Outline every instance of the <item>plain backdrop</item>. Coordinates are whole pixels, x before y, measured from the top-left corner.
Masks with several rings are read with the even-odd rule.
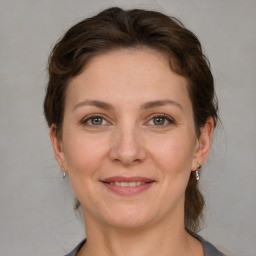
[[[106,7],[115,6],[126,8],[141,8],[157,10],[178,18],[199,37],[205,53],[209,57],[216,84],[216,89],[219,99],[220,115],[223,125],[218,127],[215,133],[212,152],[207,162],[203,167],[200,183],[207,202],[205,214],[206,218],[204,228],[200,233],[207,239],[230,255],[239,256],[256,256],[256,134],[256,49],[256,0],[250,0],[160,0],[156,1],[72,0],[0,0],[0,59],[1,63],[0,78],[0,225],[0,254],[7,256],[28,256],[63,255],[72,249],[85,235],[81,217],[72,210],[74,197],[68,178],[63,181],[61,172],[56,163],[52,151],[42,108],[47,78],[46,68],[48,55],[55,43],[68,28],[82,19],[95,14]]]

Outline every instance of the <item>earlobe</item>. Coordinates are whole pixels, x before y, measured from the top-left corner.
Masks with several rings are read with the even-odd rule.
[[[65,156],[63,150],[62,141],[57,137],[56,132],[56,125],[54,124],[52,124],[50,128],[49,134],[51,141],[55,157],[58,163],[62,169],[65,168]]]
[[[209,154],[211,147],[212,138],[213,134],[214,126],[214,122],[212,117],[209,117],[207,120],[205,126],[200,129],[201,131],[200,137],[198,139],[198,146],[194,155],[195,162],[199,161],[201,165],[205,160],[206,160]]]

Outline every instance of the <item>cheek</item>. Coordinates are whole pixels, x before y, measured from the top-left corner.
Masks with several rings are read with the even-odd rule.
[[[105,156],[107,151],[107,144],[105,140],[95,136],[87,136],[84,134],[71,134],[66,141],[67,142],[64,146],[65,150],[65,156],[68,170],[71,175],[78,176],[86,175],[91,174],[100,167]]]
[[[150,155],[153,162],[150,162],[151,166],[155,166],[158,171],[159,184],[161,188],[156,196],[155,202],[161,202],[161,205],[165,211],[169,213],[179,204],[182,208],[184,204],[184,200],[185,192],[189,178],[191,170],[191,165],[193,158],[194,149],[193,138],[185,134],[183,136],[179,136],[176,133],[175,136],[170,135],[168,137],[156,140],[148,147],[151,148]]]
[[[180,136],[177,134],[173,134],[173,135],[154,142],[154,146],[149,148],[153,148],[155,150],[151,150],[151,155],[154,160],[162,171],[167,175],[172,175],[176,176],[185,173],[187,176],[191,170],[191,166],[193,158],[194,150],[194,143],[193,139],[189,136],[184,135]]]

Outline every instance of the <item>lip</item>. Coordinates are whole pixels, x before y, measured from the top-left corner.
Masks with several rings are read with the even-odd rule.
[[[100,181],[104,182],[108,182],[106,183],[113,182],[137,182],[135,181],[147,182],[145,183],[156,181],[154,180],[149,178],[138,176],[129,177],[117,176],[111,176],[113,177],[109,177]]]
[[[112,176],[114,177],[109,177],[105,179],[101,180],[102,184],[109,190],[117,194],[127,196],[136,195],[141,193],[149,189],[155,182],[155,180],[149,178],[137,176],[132,177]],[[112,184],[116,182],[141,182],[144,183],[139,185],[133,186],[122,186],[114,184]]]

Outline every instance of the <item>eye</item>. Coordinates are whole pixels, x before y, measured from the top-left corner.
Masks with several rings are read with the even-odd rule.
[[[96,115],[92,115],[94,116],[91,116],[82,121],[82,122],[84,125],[93,126],[99,126],[108,124],[108,123],[102,116]]]
[[[166,122],[166,118],[164,117],[154,117],[153,120],[154,125],[164,125]]]
[[[148,123],[149,125],[158,126],[166,126],[170,124],[173,124],[174,122],[171,118],[165,115],[161,114],[157,115],[156,115],[151,119],[150,119]]]

